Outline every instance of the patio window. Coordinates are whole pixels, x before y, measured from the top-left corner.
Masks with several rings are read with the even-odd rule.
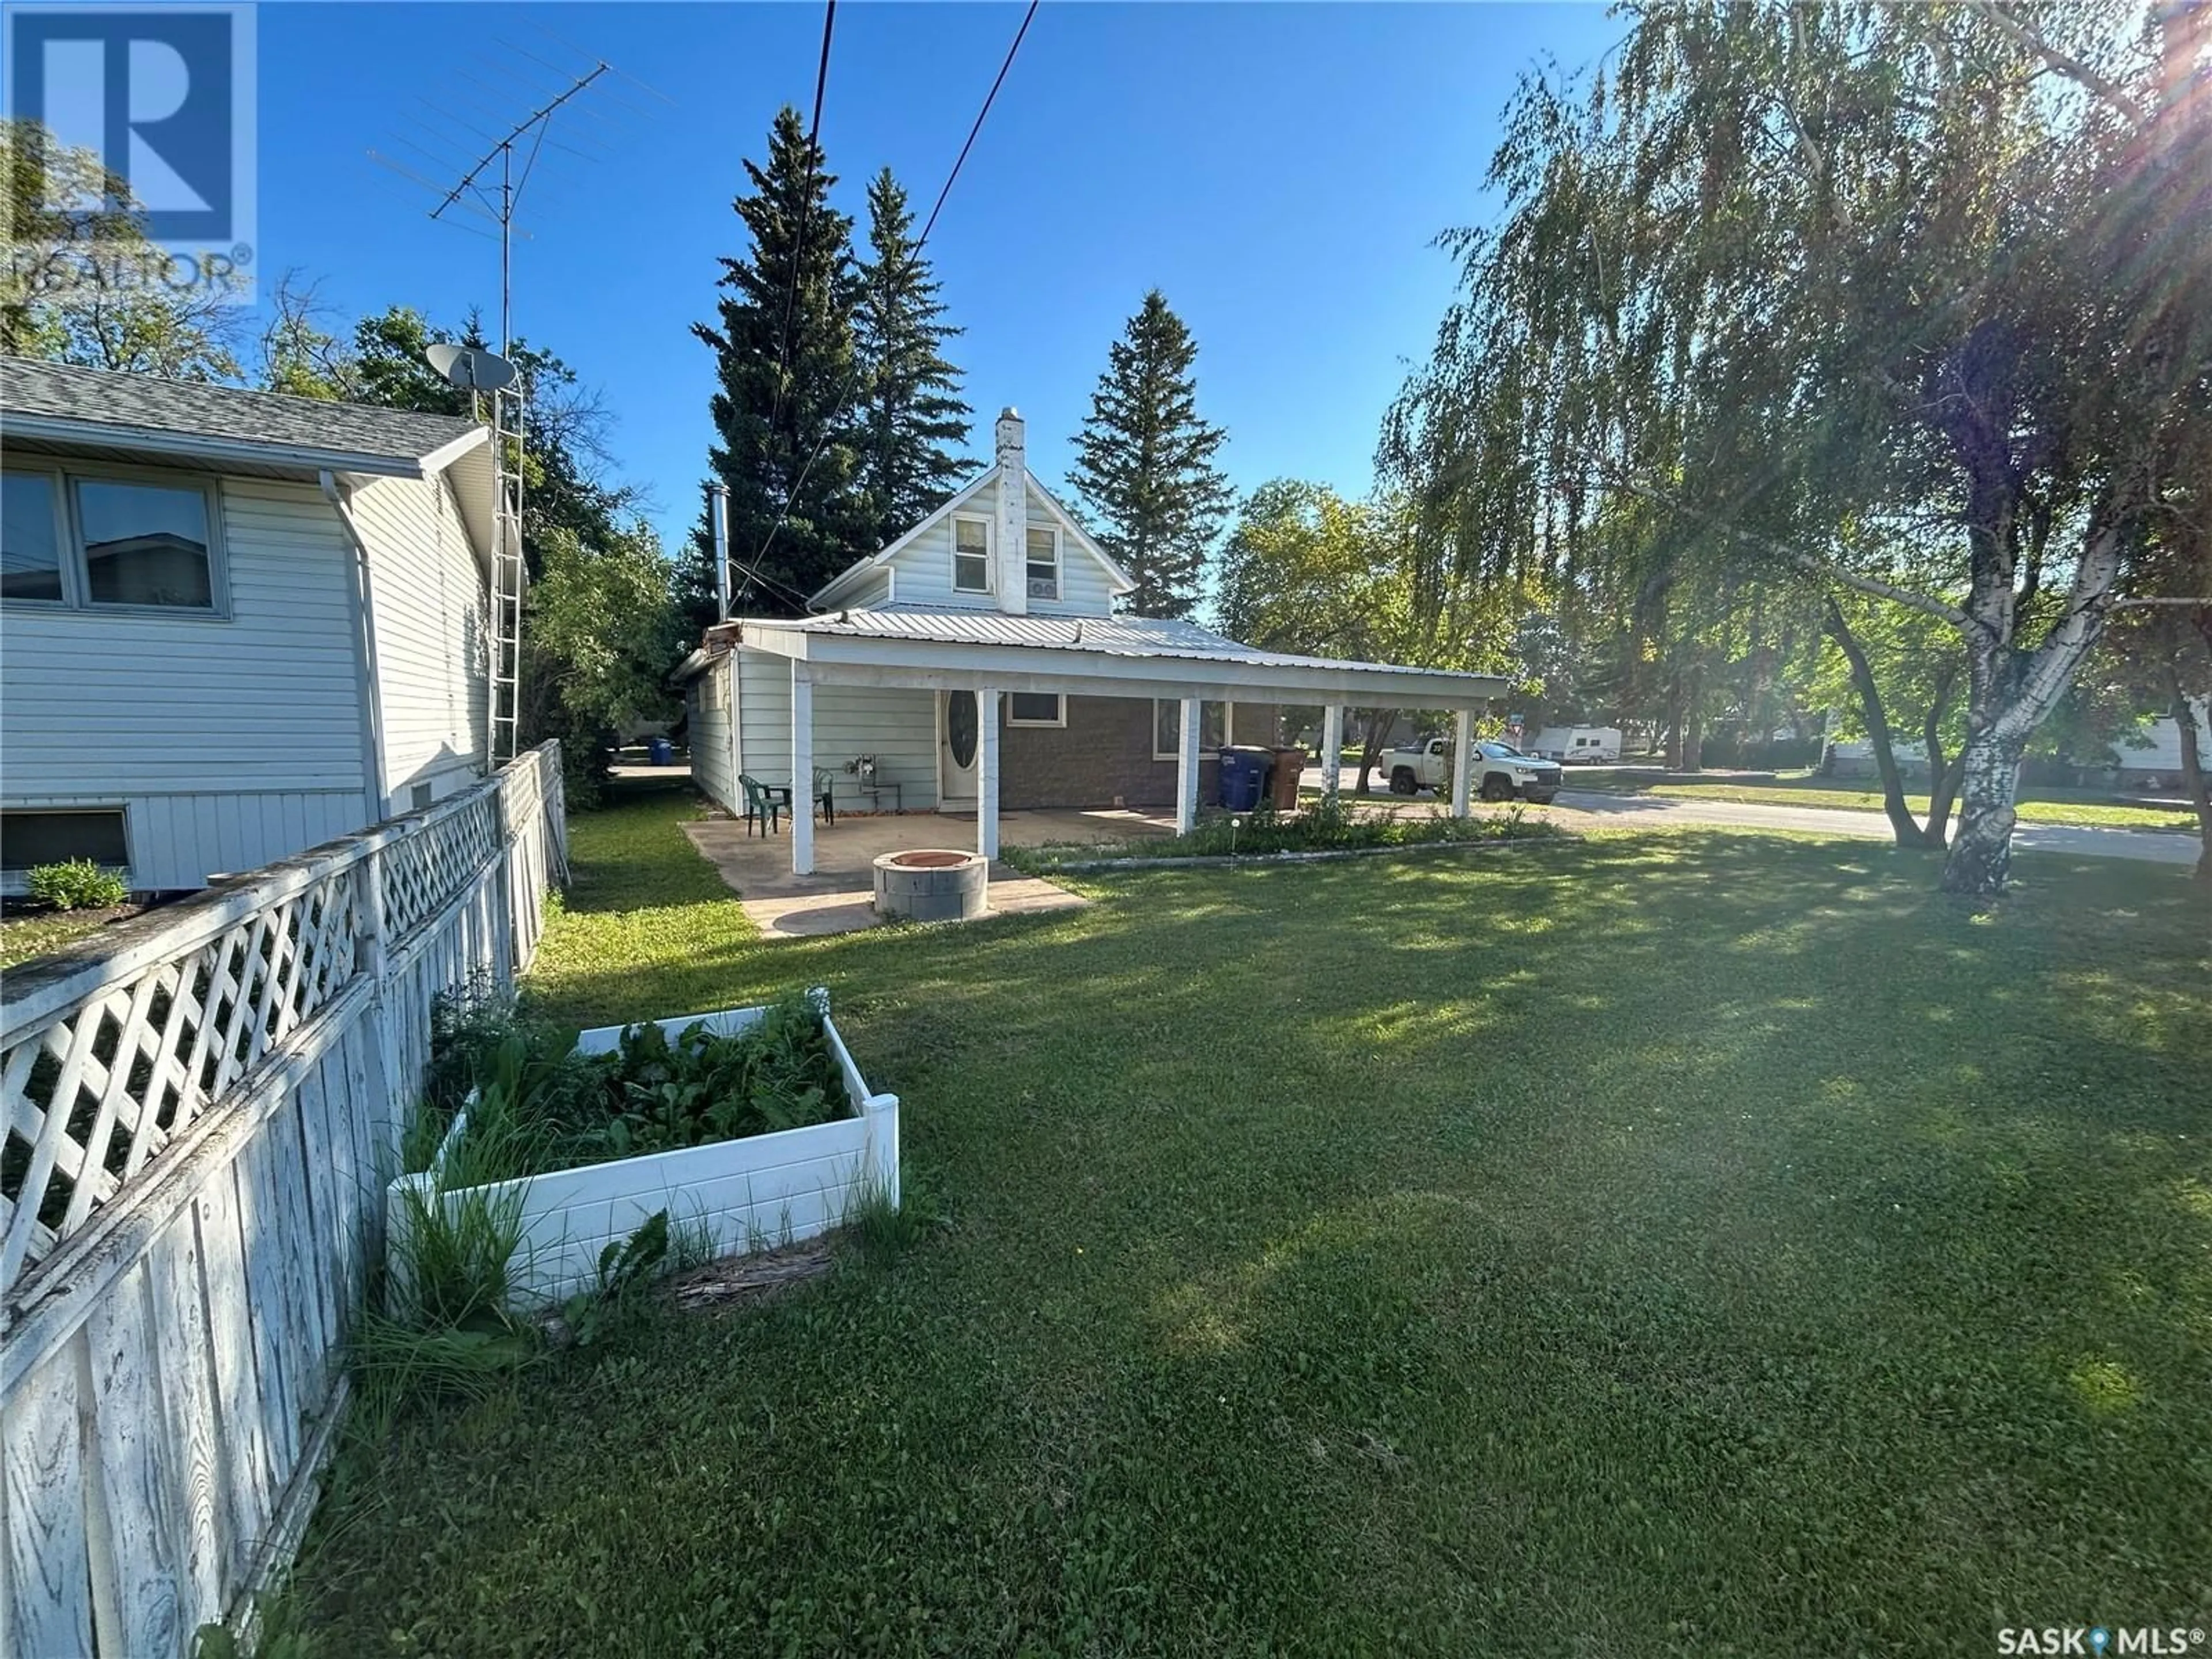
[[[1065,698],[1060,694],[1048,694],[1016,692],[1009,694],[1006,702],[1007,723],[1010,726],[1065,727]]]
[[[1053,526],[1030,526],[1026,533],[1026,564],[1027,593],[1030,599],[1055,600],[1060,597],[1060,532]]]
[[[985,594],[992,591],[988,520],[956,516],[953,521],[954,544],[952,583],[955,592]]]
[[[1230,741],[1233,728],[1232,703],[1208,701],[1200,704],[1200,748],[1201,755],[1215,754]],[[1172,699],[1155,699],[1153,705],[1154,757],[1155,760],[1176,760],[1180,733],[1180,701]]]
[[[202,483],[10,468],[1,483],[0,597],[15,603],[216,611],[218,608],[214,494]]]

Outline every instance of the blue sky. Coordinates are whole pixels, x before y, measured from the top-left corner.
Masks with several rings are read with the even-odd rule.
[[[998,407],[1014,402],[1028,418],[1032,467],[1057,483],[1111,340],[1151,285],[1161,287],[1198,337],[1200,410],[1231,433],[1222,459],[1240,488],[1289,474],[1364,491],[1378,420],[1411,358],[1425,352],[1452,284],[1449,262],[1428,244],[1440,228],[1485,216],[1480,182],[1515,77],[1547,54],[1580,65],[1609,47],[1623,28],[1595,5],[1060,4],[1042,7],[930,243],[978,420],[979,452]],[[549,149],[528,189],[514,259],[518,331],[559,351],[605,393],[623,475],[648,490],[665,534],[689,527],[704,465],[712,365],[689,326],[711,312],[717,256],[742,250],[731,200],[780,103],[810,103],[823,15],[819,5],[396,5],[278,3],[260,7],[260,267],[319,277],[324,299],[349,315],[404,301],[447,320],[497,301],[496,243],[428,221],[428,193],[369,159],[371,149],[431,177],[450,171],[410,144],[459,162],[481,146],[467,133],[525,113],[532,88],[602,56],[663,95],[618,79],[553,136],[585,138],[596,161]],[[840,7],[822,132],[840,207],[859,215],[866,178],[888,163],[927,213],[1020,19],[1019,5],[845,3]]]

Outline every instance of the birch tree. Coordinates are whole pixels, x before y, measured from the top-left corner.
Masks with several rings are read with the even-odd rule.
[[[1942,877],[1952,891],[1992,894],[2006,884],[2018,762],[2115,612],[2148,598],[2131,580],[2177,477],[2212,414],[2212,149],[2204,61],[2212,10],[2193,0],[2150,11],[2115,0],[2068,8],[1697,5],[1631,5],[1633,32],[1603,72],[1583,82],[1534,77],[1517,94],[1489,180],[1506,202],[1498,226],[1446,238],[1462,262],[1462,294],[1385,425],[1382,461],[1420,493],[1468,567],[1619,557],[1618,539],[1589,536],[1608,500],[1636,499],[1674,537],[1699,538],[1714,566],[1765,569],[1914,612],[1956,634],[1966,660],[1966,728],[1958,763],[1963,814]]]

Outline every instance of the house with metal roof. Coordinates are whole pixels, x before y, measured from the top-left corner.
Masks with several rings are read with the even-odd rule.
[[[734,814],[745,811],[741,776],[831,811],[930,811],[975,817],[977,850],[996,856],[1000,811],[1037,808],[1170,808],[1185,829],[1215,795],[1218,756],[1225,747],[1274,744],[1283,706],[1323,708],[1324,777],[1334,779],[1345,707],[1391,707],[1455,712],[1457,811],[1465,813],[1473,715],[1507,689],[1494,677],[1385,664],[1316,659],[1258,650],[1190,623],[1115,615],[1114,600],[1135,585],[1027,469],[1023,421],[1009,408],[995,423],[995,463],[902,537],[826,583],[799,618],[737,617],[716,625],[677,672],[685,691],[694,777],[704,792]],[[815,815],[800,804],[790,824],[793,871],[814,870]]]
[[[250,869],[460,790],[488,766],[488,610],[498,488],[489,429],[467,420],[0,357],[0,885],[18,891],[30,867],[77,856],[122,869],[136,891],[196,889],[216,873]]]

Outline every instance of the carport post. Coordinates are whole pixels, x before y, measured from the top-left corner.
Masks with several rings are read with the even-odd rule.
[[[812,681],[803,675],[800,663],[794,659],[792,670],[791,703],[791,789],[790,793],[792,869],[796,875],[811,875],[814,871]]]
[[[1201,700],[1185,696],[1179,702],[1177,758],[1176,833],[1188,835],[1195,827],[1198,808]]]
[[[1470,811],[1472,776],[1472,732],[1474,717],[1472,708],[1462,708],[1455,713],[1452,760],[1452,812],[1455,817],[1468,817]]]
[[[1000,853],[1000,736],[1001,692],[981,690],[975,693],[978,720],[978,752],[977,851],[983,858],[995,860]]]
[[[1344,708],[1341,704],[1325,705],[1321,763],[1323,775],[1322,790],[1325,797],[1333,798],[1340,793],[1342,754]]]

